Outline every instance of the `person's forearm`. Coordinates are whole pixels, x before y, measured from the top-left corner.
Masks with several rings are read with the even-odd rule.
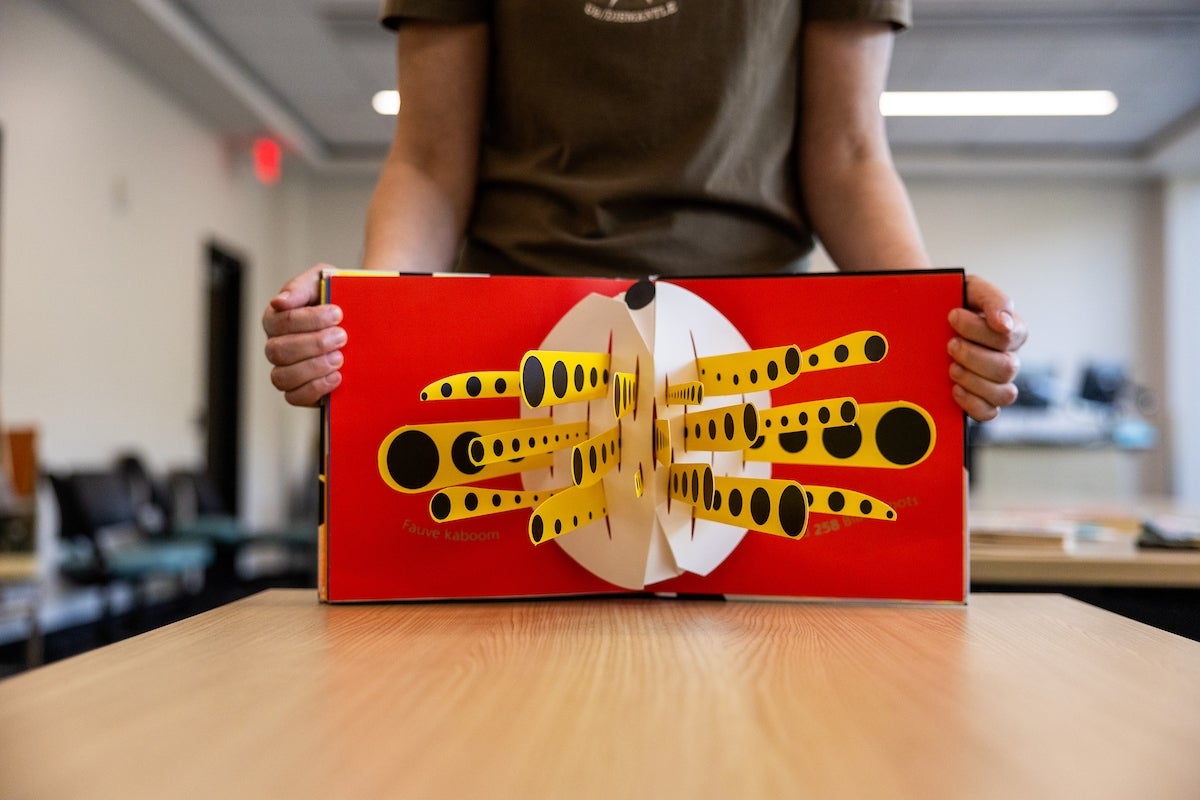
[[[813,158],[804,180],[808,212],[816,235],[838,268],[847,271],[923,268],[930,265],[916,219],[903,184],[888,159],[876,157],[858,158],[847,154],[841,163],[827,155],[825,159]]]
[[[456,260],[470,211],[470,191],[449,191],[433,176],[400,159],[389,159],[373,195],[367,217],[363,268],[407,272],[432,272],[449,270]]]
[[[412,22],[403,25],[397,33],[397,83],[402,100],[393,141],[368,211],[363,268],[423,273],[451,269],[457,257],[474,200],[482,123],[489,33],[485,23],[467,25]]]
[[[805,26],[803,74],[803,113],[799,130],[800,180],[803,201],[816,234],[840,270],[920,268],[928,265],[928,259],[905,189],[893,166],[885,128],[878,106],[892,52],[893,34],[889,26],[869,23],[812,21]]]

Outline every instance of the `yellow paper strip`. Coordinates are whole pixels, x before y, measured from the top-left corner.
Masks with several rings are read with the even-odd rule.
[[[382,442],[377,453],[378,470],[384,481],[394,490],[407,493],[429,491],[537,468],[548,467],[553,463],[553,455],[540,456],[482,466],[473,463],[468,454],[471,443],[481,435],[543,424],[542,420],[503,419],[403,426],[390,433]]]
[[[522,394],[527,405],[533,409],[572,402],[606,397],[609,383],[610,356],[605,353],[596,353],[534,350],[527,352],[520,363]]]
[[[613,376],[613,384],[612,397],[614,418],[620,419],[631,412],[636,412],[637,406],[638,382],[636,374],[621,372],[616,372]]]
[[[433,519],[444,522],[483,516],[536,506],[554,494],[556,490],[524,491],[502,490],[478,487],[450,487],[439,491],[432,498],[430,504],[430,514]]]
[[[888,345],[886,338],[880,333],[873,331],[859,331],[835,339],[812,348],[805,349],[802,368],[805,373],[843,367],[877,363],[887,355]]]
[[[685,451],[732,451],[745,449],[753,445],[758,437],[759,419],[756,407],[749,402],[709,410],[686,413],[682,419]]]
[[[932,417],[921,407],[905,401],[886,403],[858,404],[856,423],[848,425],[836,425],[815,430],[789,430],[780,425],[774,426],[744,453],[747,460],[792,464],[894,468],[906,468],[921,463],[932,451],[936,442],[936,430]]]
[[[807,527],[808,509],[806,495],[802,486],[796,482],[786,480],[731,477],[715,477],[711,508],[696,506],[693,513],[696,517],[793,539],[802,537]]]
[[[476,399],[520,396],[520,373],[513,371],[480,371],[455,374],[434,382],[423,388],[420,396],[423,401],[450,399]]]
[[[844,516],[886,520],[891,521],[896,519],[896,511],[890,506],[875,498],[865,494],[846,489],[806,484],[805,489],[810,512],[817,513],[836,514]]]
[[[696,358],[696,364],[705,394],[712,396],[728,396],[777,388],[790,382],[799,374],[801,367],[801,352],[795,344],[728,354]]]
[[[700,381],[689,381],[683,383],[672,385],[666,390],[666,405],[698,405],[704,402],[704,384]]]
[[[471,461],[477,465],[491,464],[518,458],[551,453],[574,446],[588,437],[588,423],[584,421],[561,424],[546,424],[545,418],[536,420],[537,425],[510,430],[503,430],[492,434],[479,436],[469,447],[468,454]]]
[[[668,479],[669,495],[672,500],[705,509],[711,508],[714,494],[714,477],[711,467],[707,464],[676,463],[670,466]]]
[[[603,482],[598,482],[586,487],[570,487],[559,492],[539,505],[531,515],[528,529],[531,541],[536,545],[568,533],[607,516],[607,507]]]
[[[620,426],[618,425],[574,447],[572,453],[572,478],[575,486],[585,486],[594,483],[620,463]]]
[[[658,462],[664,466],[669,466],[672,462],[672,449],[670,427],[670,422],[666,419],[655,419],[655,457]]]

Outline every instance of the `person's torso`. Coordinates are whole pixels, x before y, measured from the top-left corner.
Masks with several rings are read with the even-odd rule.
[[[602,275],[759,273],[794,269],[813,247],[799,206],[795,154],[801,12],[799,3],[774,0],[497,0],[493,3],[490,95],[477,199],[461,268],[471,271]]]

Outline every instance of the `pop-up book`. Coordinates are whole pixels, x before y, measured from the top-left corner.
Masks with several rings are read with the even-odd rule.
[[[964,302],[962,271],[633,280],[330,272],[323,283],[327,299],[342,308],[348,338],[341,381],[324,412],[324,517],[321,528],[320,597],[331,602],[629,593],[964,602],[967,588],[963,416],[951,396],[948,313]]]

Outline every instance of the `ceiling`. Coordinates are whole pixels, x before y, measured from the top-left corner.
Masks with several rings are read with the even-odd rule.
[[[888,119],[889,133],[900,163],[946,170],[1015,165],[1040,169],[1045,164],[1131,173],[1200,172],[1200,0],[914,0],[915,27],[897,38],[889,86],[893,90],[972,89],[1112,89],[1121,103],[1112,116],[1097,118]],[[211,126],[230,138],[249,138],[270,131],[293,152],[318,169],[374,167],[387,148],[393,121],[371,111],[370,99],[377,90],[394,86],[394,38],[376,24],[377,2],[359,0],[50,0],[124,55]]]

